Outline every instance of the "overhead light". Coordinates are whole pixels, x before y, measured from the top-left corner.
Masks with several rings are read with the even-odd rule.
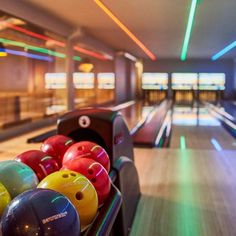
[[[56,45],[64,47],[66,43],[58,41],[44,35],[33,32],[26,29],[12,24],[8,24],[8,27],[15,30],[30,36],[43,40],[48,41],[50,40],[52,42]]]
[[[78,46],[74,46],[74,50],[75,50],[81,53],[94,57],[101,60],[107,60],[107,57],[103,55],[90,50],[85,49]]]
[[[185,34],[182,50],[180,59],[183,61],[185,61],[186,60],[189,44],[190,39],[193,26],[195,14],[196,12],[197,1],[199,0],[192,0],[190,11],[189,15],[188,22]]]
[[[0,57],[4,57],[7,56],[7,53],[5,48],[3,44],[0,42]]]
[[[21,56],[25,57],[39,60],[44,61],[52,62],[53,60],[53,58],[45,56],[29,53],[22,51],[13,50],[9,49],[4,49],[7,54],[15,55],[17,56]],[[0,55],[1,57],[1,52],[2,48],[0,48]]]
[[[94,0],[97,5],[115,22],[132,40],[140,47],[151,60],[156,60],[156,56],[148,49],[146,47],[129,29],[113,14],[111,10],[106,7],[100,0]]]
[[[22,42],[16,41],[11,40],[3,38],[0,38],[0,43],[2,43],[18,47],[24,48],[26,50],[30,50],[46,54],[48,55],[57,57],[62,58],[66,58],[66,56],[65,54],[53,51],[46,48],[43,48],[30,45],[27,44]],[[77,56],[74,56],[73,59],[77,61],[81,61],[81,57]],[[1,48],[3,48],[2,45]]]
[[[7,55],[6,51],[1,48],[0,49],[0,57],[6,57]]]
[[[80,72],[81,71],[86,73],[91,72],[94,67],[94,66],[89,59],[85,58],[86,59],[83,59],[81,63],[80,63],[78,68]]]
[[[216,60],[231,50],[235,47],[236,47],[236,41],[233,42],[217,53],[213,56],[212,57],[213,62],[215,60]]]
[[[12,45],[17,47],[21,47],[27,50],[37,51],[38,52],[47,54],[53,56],[63,58],[67,57],[64,55],[66,54],[56,52],[45,48],[33,46],[34,45],[29,45],[25,43],[17,41],[15,41],[3,38],[0,38],[0,42],[4,43],[5,44]]]
[[[120,51],[120,52],[117,53],[117,55],[123,56],[132,61],[136,62],[137,60],[137,58],[129,53]]]
[[[65,47],[66,44],[63,42],[56,40],[53,39],[47,36],[40,34],[27,30],[26,29],[19,26],[18,26],[8,23],[8,27],[15,30],[38,39],[44,40],[46,41],[46,45],[50,45],[54,44],[58,46]],[[82,53],[96,58],[102,60],[112,60],[113,58],[111,56],[107,55],[100,54],[90,50],[82,48],[78,46],[75,46],[74,49],[75,50]]]
[[[132,61],[136,62],[137,60],[138,59],[134,56],[126,52],[125,51],[124,55],[126,58],[131,60]]]
[[[75,56],[72,58],[76,61],[81,61],[82,60],[81,57],[77,56]]]

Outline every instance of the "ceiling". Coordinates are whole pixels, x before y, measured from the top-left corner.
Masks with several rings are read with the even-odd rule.
[[[191,3],[191,0],[136,0],[132,1],[122,0],[101,0],[136,36],[148,49],[156,55],[157,59],[176,58],[180,57],[185,32]],[[117,51],[126,51],[136,56],[143,58],[147,58],[146,54],[98,7],[93,0],[24,0],[24,2],[35,6],[61,19],[76,28],[83,27],[88,34],[98,39]],[[187,59],[194,58],[209,58],[230,43],[236,40],[236,0],[199,0],[196,12],[194,26],[191,37]],[[236,48],[229,53],[221,58],[236,58]]]

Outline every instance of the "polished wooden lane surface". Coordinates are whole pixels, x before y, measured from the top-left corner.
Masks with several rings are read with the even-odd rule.
[[[218,152],[213,150],[183,150],[161,149],[135,149],[135,161],[139,174],[142,194],[130,236],[148,235],[167,236],[236,236],[236,191],[236,151],[222,151]]]
[[[132,131],[138,124],[139,123],[143,123],[147,118],[150,114],[152,110],[153,110],[155,106],[151,105],[150,106],[146,105],[141,101],[137,101],[131,105],[130,106],[123,109],[119,109],[124,119],[129,130]]]
[[[212,139],[216,139],[219,144],[222,148],[222,149],[229,150],[236,150],[236,140],[221,126],[208,127],[204,126],[173,126],[172,132],[172,136],[170,146],[172,148],[180,148],[180,137],[183,136],[185,137],[186,148],[195,149],[215,149],[211,141]]]
[[[172,111],[172,135],[170,145],[171,148],[180,148],[180,136],[184,137],[185,143],[186,148],[195,149],[216,149],[215,143],[218,143],[220,147],[225,150],[236,150],[236,141],[225,128],[223,128],[219,120],[214,117],[205,107],[182,107],[174,106]]]

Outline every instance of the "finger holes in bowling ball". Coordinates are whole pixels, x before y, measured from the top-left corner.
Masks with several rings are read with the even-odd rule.
[[[92,169],[88,169],[88,174],[92,175],[93,174],[93,170]]]
[[[96,178],[92,178],[91,181],[93,183],[97,182],[96,181]]]
[[[80,146],[78,147],[77,148],[78,151],[83,151],[84,149],[84,147],[82,146]]]
[[[83,193],[81,192],[77,192],[76,195],[76,199],[78,200],[82,200],[83,196]]]
[[[62,177],[64,178],[68,178],[70,176],[67,174],[63,174]]]
[[[70,173],[71,176],[76,177],[76,174],[72,173]]]

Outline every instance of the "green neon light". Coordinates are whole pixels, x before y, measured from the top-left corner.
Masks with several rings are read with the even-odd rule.
[[[34,46],[26,44],[26,43],[10,40],[8,39],[0,38],[0,42],[6,44],[19,47],[23,47],[22,48],[34,51],[46,54],[57,57],[62,58],[66,58],[66,55],[62,53],[57,52],[44,48]],[[73,60],[77,61],[81,61],[81,57],[77,56],[75,56],[74,55]]]
[[[198,0],[192,0],[188,22],[186,31],[183,45],[180,59],[183,61],[186,60],[188,48],[190,39],[193,26],[196,9],[197,3]]]
[[[24,49],[28,49],[34,51],[43,53],[54,56],[62,58],[65,58],[66,56],[65,54],[56,52],[48,49],[34,46],[26,44],[26,43],[19,42],[15,41],[2,38],[0,38],[0,42],[4,43],[5,44],[11,45],[24,48]]]
[[[185,138],[186,137],[182,136],[180,138],[180,148],[183,149],[181,150],[186,149],[186,145]]]
[[[43,53],[54,56],[62,58],[65,58],[66,57],[65,54],[56,52],[45,48],[37,47],[29,45],[26,45],[26,47],[27,49]]]
[[[72,58],[76,61],[81,61],[81,57],[77,56],[75,56]]]

